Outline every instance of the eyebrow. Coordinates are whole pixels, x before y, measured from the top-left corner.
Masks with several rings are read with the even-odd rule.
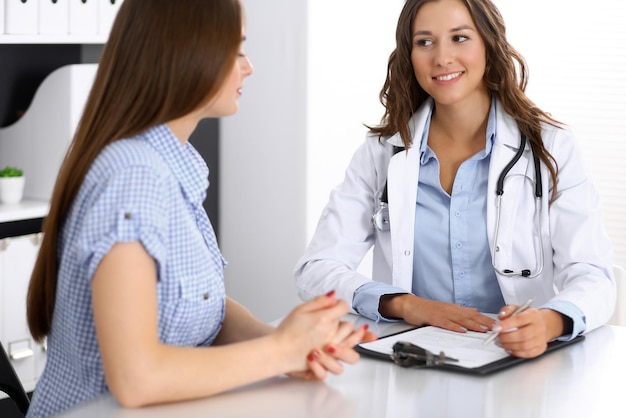
[[[468,25],[460,25],[462,26],[455,27],[450,30],[450,33],[452,33],[464,30],[470,30],[474,31],[474,28]],[[430,31],[426,30],[422,30],[420,31],[416,31],[413,35],[413,37],[421,35],[430,35],[433,33]]]

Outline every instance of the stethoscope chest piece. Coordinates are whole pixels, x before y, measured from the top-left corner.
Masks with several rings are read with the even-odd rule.
[[[372,216],[372,222],[375,228],[381,231],[389,231],[390,227],[389,215],[389,211],[386,203],[382,202],[379,202],[379,209],[374,212]]]

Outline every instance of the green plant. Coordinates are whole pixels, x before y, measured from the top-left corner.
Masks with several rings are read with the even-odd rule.
[[[20,177],[23,175],[23,171],[21,169],[9,166],[6,166],[4,169],[0,170],[0,177]]]

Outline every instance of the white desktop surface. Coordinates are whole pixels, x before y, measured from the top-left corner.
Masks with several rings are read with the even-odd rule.
[[[526,417],[531,418],[626,417],[626,392],[623,387],[626,376],[626,327],[605,326],[586,335],[584,341],[547,354],[541,357],[486,376],[474,376],[439,370],[405,369],[392,363],[363,356],[358,364],[345,366],[344,373],[338,376],[331,375],[323,382],[302,381],[285,377],[276,378],[208,398],[197,400],[137,409],[124,409],[110,396],[105,396],[58,416],[64,418],[155,418],[168,417],[191,418],[199,417],[242,418],[394,418],[399,417],[432,418],[456,417],[471,418],[505,418]],[[380,336],[404,329],[406,324],[376,324],[358,317],[357,324],[368,322],[372,330]]]

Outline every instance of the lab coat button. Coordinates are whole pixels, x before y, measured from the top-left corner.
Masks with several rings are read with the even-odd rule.
[[[409,250],[405,250],[404,253],[405,256],[409,256],[411,255],[411,251]]]

